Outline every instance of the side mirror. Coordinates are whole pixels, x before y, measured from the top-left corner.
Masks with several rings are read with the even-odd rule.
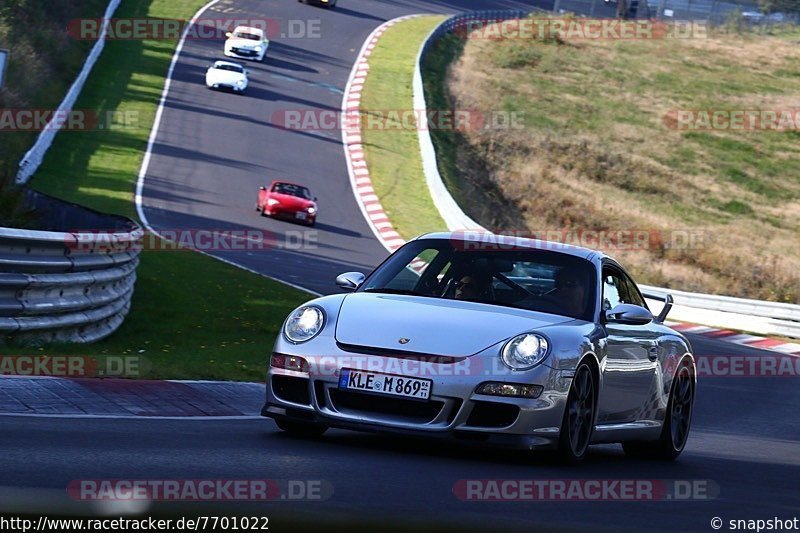
[[[339,275],[336,279],[337,286],[342,289],[348,291],[355,291],[364,281],[366,277],[363,273],[357,272],[350,272]]]
[[[314,202],[317,202],[318,200],[319,199],[315,196],[313,199]]]
[[[620,304],[605,313],[606,323],[612,323],[628,325],[645,325],[651,323],[655,317],[645,308],[631,304]]]

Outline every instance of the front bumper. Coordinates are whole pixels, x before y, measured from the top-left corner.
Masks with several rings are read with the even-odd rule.
[[[354,354],[337,348],[335,354],[319,357],[295,352],[287,354],[285,343],[279,342],[277,348],[284,348],[279,353],[304,357],[309,363],[309,372],[305,373],[270,367],[267,375],[266,401],[261,414],[269,418],[310,422],[336,428],[451,439],[495,446],[528,449],[540,448],[553,449],[557,444],[572,373],[555,370],[543,365],[524,372],[513,372],[496,368],[499,361],[496,355],[476,355],[459,364],[458,371],[452,364],[426,363],[422,365],[388,356]],[[339,389],[338,378],[341,369],[354,367],[434,380],[430,400],[422,401],[382,396]],[[536,400],[475,394],[476,388],[485,381],[538,384],[545,388]],[[397,372],[398,368],[415,368],[419,371]]]
[[[317,214],[309,214],[305,211],[288,210],[272,206],[274,207],[266,207],[266,214],[271,217],[284,220],[297,222],[301,224],[314,225]],[[306,218],[298,218],[298,213],[304,213]]]
[[[242,93],[246,91],[248,85],[242,86],[235,85],[229,84],[208,84],[207,82],[207,87],[211,89],[227,91],[232,91],[238,93]]]
[[[260,53],[254,50],[245,49],[234,47],[226,47],[223,54],[228,57],[258,61],[263,61],[263,60],[267,53],[268,48],[266,48]]]

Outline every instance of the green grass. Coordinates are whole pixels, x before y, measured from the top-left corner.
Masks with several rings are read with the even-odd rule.
[[[3,89],[0,93],[0,109],[56,109],[81,69],[86,57],[94,42],[74,40],[68,36],[68,22],[74,19],[102,17],[108,4],[108,0],[58,0],[57,10],[49,0],[6,0],[0,3],[0,48],[10,50]],[[16,175],[19,161],[39,134],[34,131],[18,131],[14,132],[0,132],[0,180]],[[0,212],[0,219],[7,213]]]
[[[417,127],[401,128],[396,121],[388,123],[389,128],[371,128],[363,117],[362,137],[373,186],[394,227],[404,238],[409,239],[426,232],[447,230],[430,196],[422,169]],[[413,109],[412,79],[417,55],[424,38],[444,19],[440,16],[426,16],[402,22],[388,29],[382,36],[369,61],[371,67],[362,95],[362,116],[368,112],[409,111]]]
[[[111,337],[93,345],[47,346],[38,351],[49,354],[116,356],[131,355],[141,357],[142,378],[164,379],[187,378],[199,379],[250,380],[263,378],[267,357],[283,319],[293,308],[309,298],[308,294],[196,253],[172,251],[147,251],[142,254],[132,309],[123,326]],[[161,41],[110,41],[75,107],[138,117],[135,126],[105,131],[66,132],[60,134],[32,183],[35,189],[106,212],[135,216],[133,197],[137,177],[168,68],[176,43]],[[189,19],[207,0],[124,1],[115,17],[156,17]],[[33,353],[31,349],[6,346],[1,353]]]

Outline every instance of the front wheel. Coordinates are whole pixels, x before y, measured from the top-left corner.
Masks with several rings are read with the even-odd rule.
[[[673,381],[665,419],[659,439],[654,442],[623,442],[623,449],[628,456],[643,458],[670,461],[676,459],[684,449],[688,437],[691,424],[695,391],[695,386],[691,364],[683,363],[679,369]]]
[[[559,438],[558,453],[564,463],[573,465],[581,462],[585,458],[592,437],[595,417],[597,395],[595,391],[596,386],[594,377],[590,366],[583,361],[577,368],[570,388]]]
[[[283,431],[296,436],[308,438],[319,437],[323,435],[327,431],[327,427],[322,425],[304,422],[300,422],[289,420],[275,420],[277,427]]]

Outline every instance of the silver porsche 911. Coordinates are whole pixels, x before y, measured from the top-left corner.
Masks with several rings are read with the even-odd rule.
[[[337,277],[338,286],[353,293],[316,298],[294,311],[287,319],[270,357],[263,415],[274,419],[280,429],[301,435],[320,435],[329,427],[440,437],[529,449],[555,449],[567,463],[583,460],[591,443],[622,443],[627,454],[673,460],[683,451],[689,432],[696,387],[695,361],[688,340],[663,324],[673,300],[666,294],[660,315],[654,318],[635,282],[615,260],[597,251],[548,242],[476,233],[441,233],[422,236],[400,248],[371,274],[349,273]]]

